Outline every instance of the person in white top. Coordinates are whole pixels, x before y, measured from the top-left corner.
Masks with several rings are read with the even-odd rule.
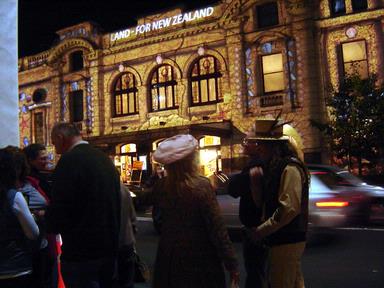
[[[6,288],[21,287],[31,287],[32,257],[30,250],[30,240],[36,240],[39,235],[39,229],[29,209],[26,201],[21,193],[15,189],[19,174],[19,170],[15,160],[15,147],[7,147],[0,150],[0,244],[0,287]]]

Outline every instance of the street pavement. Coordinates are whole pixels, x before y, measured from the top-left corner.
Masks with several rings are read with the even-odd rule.
[[[367,287],[372,288],[383,288],[384,278],[384,227],[370,227],[362,228],[357,227],[348,229],[339,229],[328,233],[312,235],[305,252],[302,263],[303,270],[306,283],[306,287],[315,288],[338,288],[342,287],[355,288]],[[137,250],[142,260],[146,262],[150,269],[153,269],[153,265],[157,247],[158,236],[154,230],[150,219],[141,218],[138,224],[139,230],[137,237]],[[243,263],[240,236],[232,230],[230,234],[234,244],[241,266],[241,278],[240,287],[244,287],[245,273]],[[150,283],[137,283],[134,288],[150,288]]]

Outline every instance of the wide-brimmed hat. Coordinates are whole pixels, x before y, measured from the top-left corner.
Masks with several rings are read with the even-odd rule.
[[[288,141],[289,137],[283,134],[283,126],[285,123],[280,120],[276,119],[259,119],[255,121],[255,123],[254,132],[249,134],[246,138],[250,140],[255,140],[276,141]]]
[[[157,162],[163,164],[170,164],[177,161],[182,159],[194,152],[198,146],[198,142],[192,135],[188,134],[181,134],[169,138],[161,142],[156,150],[153,155],[153,159]]]

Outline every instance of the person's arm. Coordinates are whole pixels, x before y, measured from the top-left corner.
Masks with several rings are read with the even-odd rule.
[[[245,192],[245,191],[249,191],[249,175],[248,171],[243,171],[229,176],[227,187],[228,194],[235,198],[241,197]]]
[[[15,214],[23,230],[23,231],[27,238],[34,240],[38,238],[39,234],[39,229],[33,217],[23,196],[20,192],[17,192],[15,196],[14,202],[12,207]]]
[[[288,224],[300,213],[301,207],[302,185],[302,176],[300,171],[296,165],[288,165],[284,170],[281,177],[280,182],[280,187],[278,197],[278,206],[270,218],[266,219],[267,220],[255,229],[255,238],[258,239],[262,238],[276,231],[282,227]]]

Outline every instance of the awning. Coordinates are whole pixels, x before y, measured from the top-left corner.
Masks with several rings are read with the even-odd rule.
[[[231,121],[223,121],[221,122],[214,122],[210,123],[194,124],[182,126],[168,127],[137,131],[127,132],[98,136],[88,137],[84,137],[85,140],[89,141],[92,145],[100,147],[105,147],[108,151],[108,147],[113,147],[118,144],[127,143],[134,143],[139,145],[143,143],[147,144],[159,139],[171,137],[178,134],[190,134],[198,138],[205,135],[209,135],[227,138],[231,136],[232,132],[232,125]]]

